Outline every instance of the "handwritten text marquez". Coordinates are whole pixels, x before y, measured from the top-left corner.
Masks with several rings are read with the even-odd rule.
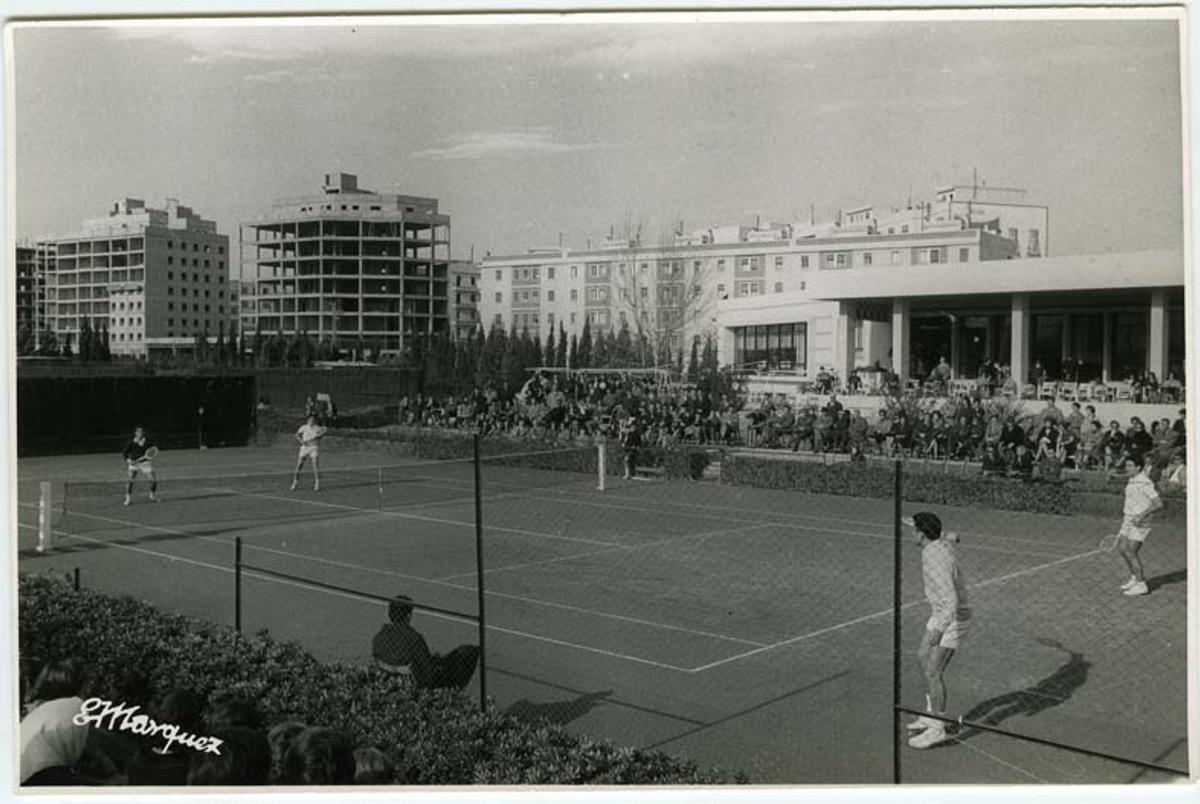
[[[137,714],[141,707],[115,703],[99,698],[90,698],[83,702],[80,712],[73,717],[74,724],[80,726],[92,724],[115,731],[129,731],[139,735],[149,736],[160,735],[166,739],[165,752],[175,743],[205,752],[220,755],[219,747],[224,741],[212,736],[204,737],[181,731],[178,725],[157,722],[143,714]],[[107,717],[109,723],[103,724]]]

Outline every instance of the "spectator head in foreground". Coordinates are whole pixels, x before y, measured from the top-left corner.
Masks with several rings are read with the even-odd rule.
[[[281,772],[283,758],[287,749],[295,737],[308,728],[307,724],[296,721],[283,721],[272,726],[267,733],[267,740],[270,751],[273,774],[277,778]]]
[[[42,668],[28,694],[28,699],[30,703],[75,697],[80,691],[82,674],[80,665],[75,659],[69,658],[64,660],[48,663]]]
[[[356,766],[352,743],[344,734],[329,728],[308,728],[294,738],[284,754],[281,777],[282,784],[305,785],[328,785],[349,784],[354,781]]]
[[[354,753],[355,764],[354,785],[387,784],[393,781],[394,769],[392,764],[384,753],[376,748],[369,747],[356,749]]]
[[[262,727],[262,716],[256,704],[251,700],[237,693],[225,692],[213,695],[206,721],[208,728],[213,730],[234,727],[257,729]]]
[[[223,741],[219,747],[220,753],[198,752],[192,757],[187,777],[187,784],[193,786],[205,786],[209,785],[232,786],[264,785],[268,783],[270,767],[270,750],[265,736],[257,729],[241,727],[232,727],[218,730],[212,735]]]
[[[398,595],[389,602],[388,609],[388,613],[390,621],[397,624],[409,623],[413,612],[413,603],[411,598],[405,595]]]

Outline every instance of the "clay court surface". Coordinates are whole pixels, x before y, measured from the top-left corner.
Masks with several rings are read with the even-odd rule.
[[[565,725],[573,731],[745,771],[757,783],[890,783],[892,732],[892,502],[696,483],[610,480],[604,492],[582,474],[484,466],[483,486],[488,692],[500,709]],[[293,449],[250,448],[165,452],[158,458],[161,502],[122,506],[120,456],[99,455],[28,459],[19,462],[21,572],[69,571],[78,566],[84,586],[144,598],[164,608],[232,625],[234,538],[242,538],[244,563],[378,595],[409,594],[419,603],[471,614],[476,611],[475,524],[471,464],[417,462],[390,470],[386,487],[330,483],[320,491],[288,489]],[[1125,576],[1118,557],[1098,550],[1099,538],[1118,527],[1112,520],[919,506],[936,511],[963,539],[959,554],[970,585],[976,625],[949,668],[950,709],[1010,730],[1186,770],[1186,527],[1183,518],[1159,520],[1143,552],[1153,593],[1126,598],[1116,589]],[[986,733],[963,731],[958,739],[926,752],[903,749],[903,780],[910,783],[1156,782],[1169,776]],[[321,658],[368,663],[371,637],[387,615],[381,603],[246,572],[243,581],[243,627],[300,642]],[[911,653],[929,615],[921,590],[919,547],[906,542],[902,560],[903,703],[923,707],[923,688]],[[65,512],[55,513],[55,548],[43,556],[35,553],[38,480],[54,480],[56,508],[62,506],[63,482],[116,481],[110,488],[67,485]],[[415,622],[438,652],[477,639],[474,623],[439,614],[418,614]],[[325,450],[324,467],[369,472],[384,458]]]

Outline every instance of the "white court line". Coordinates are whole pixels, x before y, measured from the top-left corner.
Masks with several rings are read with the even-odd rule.
[[[312,505],[316,506],[355,512],[366,515],[375,515],[475,528],[476,523],[410,514],[388,509],[382,510],[365,509],[357,507],[302,498],[281,496],[256,492],[245,492],[223,487],[209,487],[213,490],[233,495]],[[484,529],[500,532],[611,547],[621,546],[617,543],[576,537],[570,537],[556,534],[485,524]]]
[[[698,673],[755,655],[844,629],[857,624],[892,614],[894,610],[889,608],[851,620],[764,646],[760,648],[729,657],[690,669],[689,673]],[[1104,551],[1097,549],[1063,558],[968,585],[968,589],[975,589],[1005,581],[1065,563],[1096,555]],[[901,605],[902,610],[925,604],[922,599]]]
[[[485,624],[487,630],[598,654],[636,663],[648,665],[679,672],[686,672],[686,668],[622,653],[556,639],[526,632]],[[58,531],[51,531],[57,536],[114,547],[170,560],[191,564],[225,573],[232,573],[234,569],[159,552]],[[318,589],[306,584],[256,573],[251,570],[244,570],[245,574],[273,583],[365,602],[384,607],[382,602],[334,590]],[[423,612],[423,616],[456,622],[470,621],[463,618],[432,612]],[[21,524],[20,527],[37,530],[35,525]]]
[[[1002,759],[989,752],[956,737],[950,739],[955,743],[961,746],[966,747],[983,755],[995,762],[1021,774],[1029,777],[1042,784],[1051,784],[1046,780],[1041,778],[1032,773]]]
[[[674,631],[741,644],[763,645],[759,642],[680,626],[667,624],[522,596],[485,589],[485,595],[509,599],[546,607],[582,613],[601,618],[633,623],[658,629]],[[245,544],[246,548],[297,559],[305,560],[348,569],[360,570],[463,591],[476,591],[476,586],[452,583],[442,580],[419,577],[315,556],[253,545]],[[89,514],[73,514],[111,523],[157,531],[178,536],[193,536],[190,532],[152,525],[144,525]],[[233,541],[220,538],[195,534],[200,539],[217,542],[224,545],[231,545]],[[117,545],[103,540],[94,540],[99,543]],[[32,504],[23,504],[30,507],[37,507]],[[151,553],[157,555],[171,555]]]

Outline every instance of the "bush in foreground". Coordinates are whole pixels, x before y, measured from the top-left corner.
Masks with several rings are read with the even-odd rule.
[[[236,692],[257,701],[268,723],[290,719],[344,730],[361,745],[383,749],[396,768],[395,783],[427,785],[501,784],[712,784],[745,781],[742,776],[706,769],[661,753],[622,748],[573,735],[556,726],[529,724],[498,711],[480,712],[476,703],[456,692],[415,690],[408,681],[371,668],[322,663],[294,644],[276,642],[264,634],[252,636],[178,615],[163,613],[147,603],[127,597],[116,598],[88,590],[75,593],[65,581],[54,577],[22,575],[19,581],[19,645],[23,661],[30,666],[69,657],[77,658],[86,671],[84,694],[144,707],[153,692],[180,685],[207,697],[218,692]]]

